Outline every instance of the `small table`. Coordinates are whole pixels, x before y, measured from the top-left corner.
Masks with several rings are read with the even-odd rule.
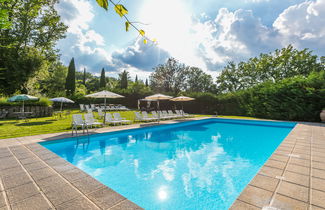
[[[25,119],[27,121],[28,116],[31,117],[29,116],[33,114],[33,112],[15,112],[13,113],[17,114],[17,118],[20,119]]]
[[[63,113],[63,111],[57,111],[53,112],[54,119],[55,118],[60,118],[61,120]]]

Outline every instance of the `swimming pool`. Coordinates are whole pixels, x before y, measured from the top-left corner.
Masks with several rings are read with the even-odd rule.
[[[227,209],[254,176],[277,147],[293,128],[295,123],[243,120],[208,119],[167,125],[157,126],[92,135],[88,137],[71,138],[41,143],[45,147],[70,162],[96,179],[145,209]]]

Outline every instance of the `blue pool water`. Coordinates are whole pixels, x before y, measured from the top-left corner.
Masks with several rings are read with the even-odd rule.
[[[145,209],[226,209],[230,207],[233,202],[281,142],[288,134],[296,123],[256,121],[244,120],[208,119],[203,120],[151,127],[102,134],[90,135],[89,140],[85,137],[73,138],[42,143],[42,145],[78,167],[95,178]]]

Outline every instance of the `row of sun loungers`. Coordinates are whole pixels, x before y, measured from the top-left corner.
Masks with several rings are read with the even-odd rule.
[[[165,120],[181,118],[187,117],[191,117],[192,116],[186,113],[185,114],[183,110],[175,110],[175,114],[172,110],[165,111],[167,110],[162,110],[164,111],[152,111],[150,117],[146,111],[141,112],[143,113],[137,112],[135,112],[135,121],[145,122],[152,121]]]
[[[101,126],[105,125],[103,123],[98,121],[94,118],[93,113],[87,113],[83,115],[81,114],[76,114],[72,115],[72,132],[75,131],[77,132],[77,129],[80,128],[84,130],[85,129],[89,130],[88,129],[93,127],[94,126]],[[105,123],[110,124],[118,125],[121,124],[130,124],[133,122],[130,120],[125,120],[127,119],[121,117],[120,113],[113,113],[113,115],[110,113],[106,113],[105,118]]]
[[[91,105],[85,104],[79,104],[80,108],[81,113],[82,112],[86,112],[95,111],[99,109],[109,111],[126,111],[131,110],[126,107],[122,105],[112,106],[97,106],[94,104],[89,104]]]

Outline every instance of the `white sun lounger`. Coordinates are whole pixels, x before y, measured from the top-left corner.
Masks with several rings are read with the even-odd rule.
[[[85,124],[88,128],[90,126],[92,129],[92,126],[103,126],[103,123],[99,122],[96,120],[94,118],[92,113],[88,113],[84,115],[85,119]]]
[[[123,122],[114,119],[110,113],[106,113],[105,118],[105,122],[109,124],[115,124],[113,125],[120,124]]]
[[[131,124],[132,123],[131,120],[126,120],[126,119],[121,117],[120,113],[113,113],[114,119],[114,120],[122,122],[120,123],[123,124],[123,123],[126,124]]]

